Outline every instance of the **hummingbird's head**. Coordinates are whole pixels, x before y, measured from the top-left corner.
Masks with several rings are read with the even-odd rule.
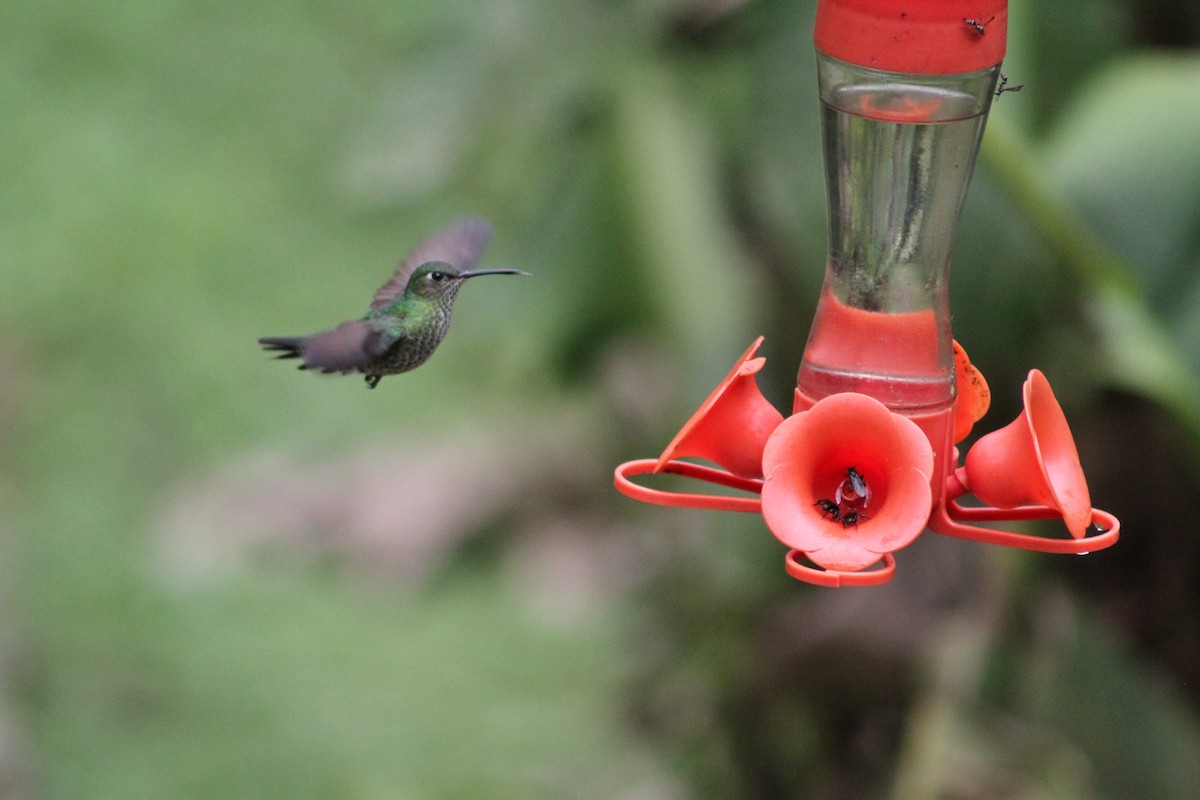
[[[461,282],[461,271],[449,263],[431,262],[418,266],[409,279],[407,287],[407,293],[427,299],[435,299],[454,293],[457,289]]]
[[[462,282],[468,278],[489,274],[528,274],[519,270],[511,269],[462,270],[446,262],[429,262],[417,267],[409,278],[406,293],[431,300],[443,298],[453,298]]]

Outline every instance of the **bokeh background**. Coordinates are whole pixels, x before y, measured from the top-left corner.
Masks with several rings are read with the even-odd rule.
[[[927,534],[900,555],[896,580],[875,590],[826,590],[794,582],[782,570],[783,549],[756,518],[640,506],[610,488],[616,462],[655,455],[755,335],[766,333],[764,391],[786,409],[822,277],[825,213],[811,29],[814,3],[800,0],[355,0],[347,3],[17,0],[0,8],[0,795],[15,798],[896,798],[1187,798],[1200,783],[1200,6],[1185,0],[1012,0],[1007,75],[1024,89],[996,101],[958,235],[952,286],[955,334],[990,381],[996,401],[977,431],[999,429],[1017,413],[1026,370],[1046,371],[1073,425],[1095,502],[1123,519],[1120,544],[1083,558],[1016,553]],[[469,284],[447,341],[428,366],[367,392],[360,379],[321,379],[269,361],[254,338],[312,331],[357,314],[415,240],[462,212],[488,215],[499,233],[483,265],[523,267],[535,276]]]

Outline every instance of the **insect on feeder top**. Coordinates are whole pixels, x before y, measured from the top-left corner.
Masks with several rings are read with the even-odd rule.
[[[1005,54],[1007,23],[1007,0],[821,0],[818,6],[813,41],[820,52],[849,63],[885,71],[915,74],[952,74],[984,70],[1000,64]]]

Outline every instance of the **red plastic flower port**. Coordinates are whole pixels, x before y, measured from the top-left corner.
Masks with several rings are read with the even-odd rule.
[[[947,477],[943,496],[932,512],[929,526],[934,532],[966,539],[1044,552],[1081,554],[1107,548],[1119,540],[1120,522],[1114,515],[1091,506],[1090,496],[1073,437],[1061,408],[1044,374],[1032,369],[1024,385],[1024,409],[1010,425],[981,437],[967,453],[966,463]],[[1008,531],[972,524],[978,522],[1003,522],[1062,519],[1071,538]],[[974,494],[983,506],[962,506],[957,499],[968,493]]]
[[[765,358],[754,357],[764,338],[760,335],[737,361],[731,370],[677,434],[659,458],[654,471],[659,473],[671,460],[684,456],[705,458],[718,464],[737,476],[755,478],[762,477],[762,451],[769,435],[783,420],[782,414],[764,398],[754,379],[765,363]]]
[[[761,498],[763,515],[770,530],[781,542],[803,553],[812,562],[828,570],[852,572],[864,569],[911,543],[924,530],[932,507],[931,478],[935,459],[929,440],[914,422],[890,411],[875,399],[859,393],[839,393],[820,400],[810,410],[785,419],[768,439],[763,454],[764,481]]]

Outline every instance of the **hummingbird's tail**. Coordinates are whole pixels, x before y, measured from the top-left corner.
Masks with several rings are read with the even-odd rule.
[[[280,353],[275,357],[279,359],[293,359],[302,357],[302,349],[303,337],[265,337],[257,340],[265,351]],[[302,370],[308,369],[307,364],[302,364],[297,367]]]

